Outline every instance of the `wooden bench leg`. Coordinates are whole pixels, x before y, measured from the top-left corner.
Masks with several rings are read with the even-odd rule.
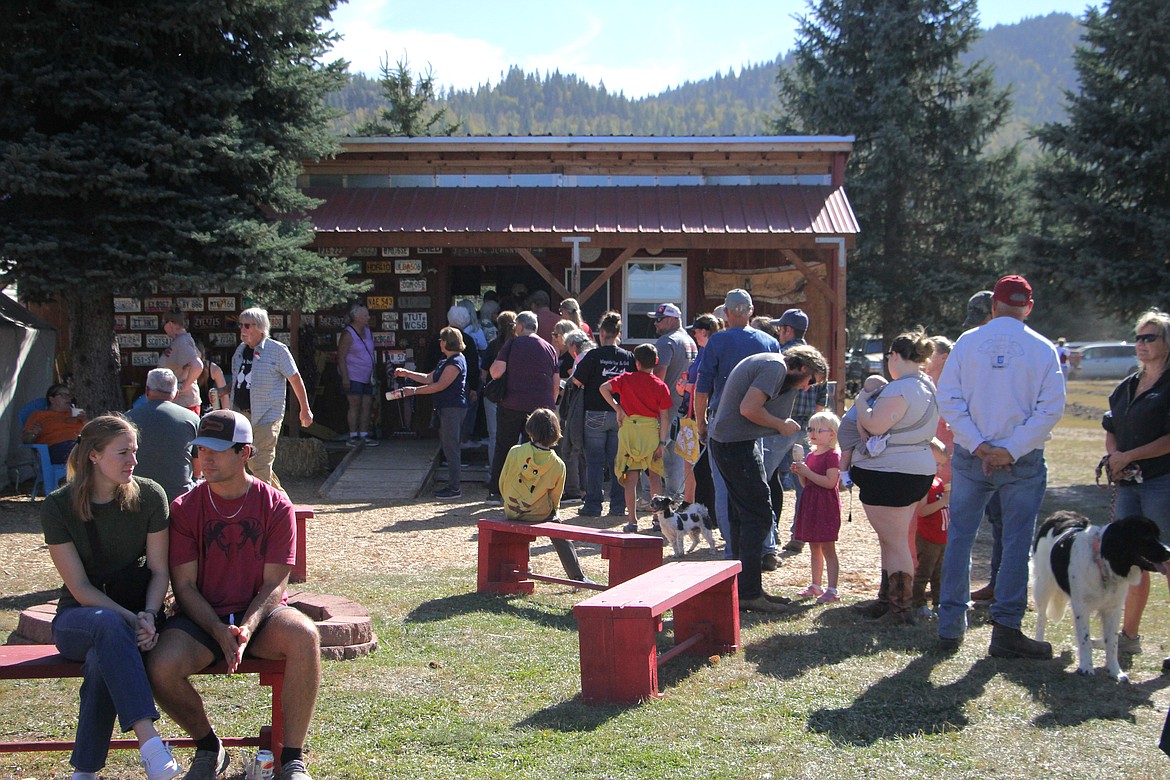
[[[535,540],[535,536],[528,536],[481,527],[479,528],[478,551],[477,591],[504,594],[528,594],[534,591],[534,582],[526,578],[529,567],[530,544]]]
[[[616,619],[614,610],[598,610],[596,614],[578,616],[583,701],[590,704],[630,704],[658,696],[656,632],[656,619]]]
[[[261,685],[271,687],[271,727],[267,735],[265,729],[261,729],[260,737],[261,747],[272,751],[278,763],[283,743],[283,708],[282,692],[284,673],[263,673],[259,675]]]
[[[296,560],[289,578],[291,583],[299,583],[307,581],[307,520],[314,517],[314,509],[304,506],[297,506],[295,510],[296,531],[297,535],[296,552]]]
[[[662,547],[630,548],[608,547],[602,547],[602,557],[610,560],[608,586],[612,587],[634,578],[661,566],[662,562]]]
[[[737,587],[737,577],[732,577],[674,607],[674,642],[678,644],[697,634],[703,633],[705,640],[688,649],[688,654],[697,655],[736,652],[740,645],[740,622]]]

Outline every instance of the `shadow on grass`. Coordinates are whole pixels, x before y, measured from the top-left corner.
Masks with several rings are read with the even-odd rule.
[[[541,605],[522,596],[507,596],[491,594],[466,593],[425,601],[409,612],[405,619],[405,623],[427,623],[441,621],[455,616],[479,613],[514,616],[544,627],[564,631],[576,631],[576,622],[571,611],[552,607],[542,610]]]
[[[46,603],[60,597],[60,590],[52,589],[17,595],[7,596],[0,598],[0,611],[14,610],[21,611],[33,606]]]
[[[569,700],[537,711],[515,724],[515,728],[545,729],[566,733],[595,731],[631,708],[639,706],[639,704],[594,706],[586,705],[579,695]]]

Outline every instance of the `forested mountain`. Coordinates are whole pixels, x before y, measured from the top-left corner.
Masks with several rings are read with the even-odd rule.
[[[776,112],[776,77],[781,59],[720,73],[699,82],[689,82],[650,97],[633,100],[598,85],[590,85],[571,73],[526,73],[514,67],[493,84],[485,84],[474,90],[451,90],[443,93],[441,101],[462,125],[458,134],[477,135],[762,135]],[[981,57],[994,66],[999,84],[1013,87],[1014,117],[999,139],[1008,143],[1025,138],[1030,125],[1063,118],[1063,90],[1076,87],[1071,54],[1079,41],[1081,26],[1078,19],[1068,14],[1055,13],[989,29],[968,56],[973,60]],[[334,125],[339,134],[351,134],[353,128],[374,117],[383,102],[378,82],[357,73],[349,87],[330,97],[329,104],[346,112]],[[427,52],[410,52],[425,61]]]

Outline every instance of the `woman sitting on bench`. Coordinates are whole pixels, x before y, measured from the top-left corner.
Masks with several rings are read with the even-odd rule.
[[[529,415],[524,428],[531,441],[511,447],[505,461],[499,481],[506,519],[515,521],[535,523],[547,521],[561,522],[555,517],[563,491],[566,475],[565,463],[552,450],[561,437],[559,422],[555,412],[546,408],[538,408]],[[577,581],[590,582],[583,573],[573,543],[567,539],[550,539],[569,578]]]
[[[77,733],[70,762],[74,768],[73,780],[95,780],[106,761],[116,716],[123,732],[134,730],[148,780],[171,780],[183,772],[159,737],[153,722],[159,718],[141,656],[158,642],[156,622],[168,587],[168,501],[159,484],[133,475],[138,447],[136,427],[119,415],[105,415],[86,424],[67,462],[68,483],[47,497],[40,512],[44,535],[52,561],[64,581],[52,630],[54,642],[61,655],[84,664]]]

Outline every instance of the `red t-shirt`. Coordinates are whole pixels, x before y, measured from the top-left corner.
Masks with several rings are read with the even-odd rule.
[[[946,544],[948,539],[949,507],[945,507],[930,515],[920,516],[918,519],[917,532],[927,541],[937,544]],[[941,478],[935,477],[926,499],[928,504],[940,501],[944,494],[944,484]]]
[[[639,371],[625,373],[609,381],[611,392],[619,397],[619,405],[627,415],[649,417],[657,420],[660,411],[673,408],[669,390],[663,381],[651,373]]]
[[[172,567],[194,561],[198,563],[197,586],[199,591],[219,616],[244,612],[261,588],[264,564],[294,565],[296,558],[296,527],[294,506],[285,494],[254,478],[245,495],[235,500],[213,499],[207,483],[202,483],[171,503],[169,562]],[[286,603],[287,592],[280,603]]]

